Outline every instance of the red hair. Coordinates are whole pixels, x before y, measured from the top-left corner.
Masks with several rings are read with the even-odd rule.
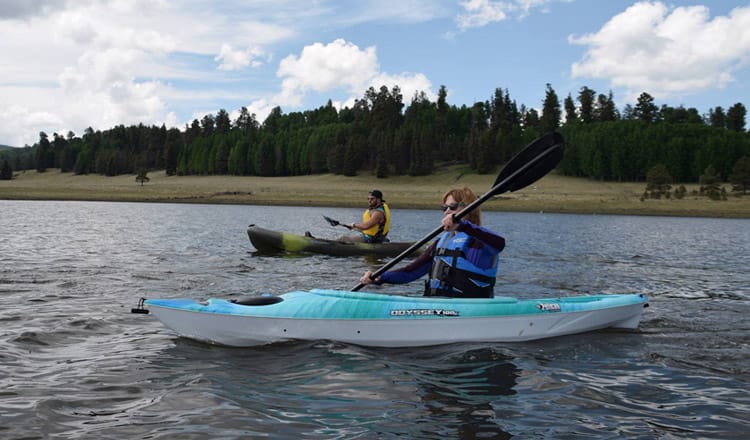
[[[445,193],[442,199],[444,204],[449,195],[458,203],[463,204],[464,207],[477,200],[477,197],[469,187],[464,187],[462,188],[457,188],[451,189]],[[463,218],[478,226],[481,226],[481,209],[478,206],[465,216]]]

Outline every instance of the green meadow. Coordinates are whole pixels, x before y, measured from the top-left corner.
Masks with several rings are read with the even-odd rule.
[[[235,204],[364,207],[368,190],[378,188],[392,208],[432,209],[439,207],[443,192],[454,186],[470,186],[479,196],[490,189],[496,176],[492,174],[479,175],[462,166],[443,167],[432,175],[416,177],[402,176],[379,179],[371,175],[348,177],[330,174],[288,177],[201,176],[168,176],[162,171],[148,173],[148,181],[141,185],[133,174],[108,177],[97,175],[75,175],[52,170],[42,173],[31,171],[17,173],[14,179],[0,181],[0,200],[69,200]],[[551,173],[534,184],[516,192],[502,194],[488,201],[481,207],[486,210],[501,211],[687,216],[750,218],[750,196],[738,197],[730,194],[726,200],[716,201],[691,194],[698,184],[685,184],[689,194],[682,199],[641,200],[646,183],[619,183],[561,176]]]

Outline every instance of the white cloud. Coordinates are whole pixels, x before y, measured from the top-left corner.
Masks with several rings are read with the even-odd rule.
[[[465,30],[476,27],[482,27],[490,23],[505,20],[507,17],[506,10],[509,6],[503,2],[492,2],[488,0],[468,0],[460,3],[466,12],[457,16],[456,21],[460,30]]]
[[[548,5],[556,0],[516,0],[516,6],[515,10],[518,11],[520,17],[522,18],[527,16],[531,13],[532,9],[536,8],[542,10],[540,11],[546,13],[550,12],[548,6]],[[557,1],[569,3],[576,0],[557,0]]]
[[[13,115],[23,122],[13,125],[13,132],[4,136],[17,145],[36,142],[40,131],[49,133],[73,131],[79,134],[89,125],[97,129],[107,129],[117,124],[144,123],[161,123],[171,119],[160,93],[165,88],[163,84],[146,76],[164,55],[174,50],[177,44],[176,39],[153,28],[142,27],[134,18],[134,14],[143,15],[141,11],[132,10],[130,2],[80,2],[48,15],[37,15],[25,21],[0,21],[0,32],[6,30],[16,37],[11,41],[0,42],[0,64],[14,66],[0,81],[0,106],[13,105],[13,112],[5,111],[4,116]],[[23,90],[36,99],[19,98],[18,90]],[[149,3],[151,10],[159,7],[158,3]]]
[[[37,141],[39,132],[39,127],[52,126],[59,126],[62,121],[55,115],[46,111],[33,111],[18,105],[13,105],[6,108],[3,106],[0,107],[0,138],[6,139],[14,146],[19,146],[30,145]]]
[[[253,102],[247,107],[261,119],[277,104],[286,111],[299,109],[312,94],[329,94],[334,102],[349,106],[369,87],[400,85],[405,101],[418,89],[432,96],[430,82],[424,74],[381,71],[374,46],[362,47],[335,37],[362,23],[418,23],[448,16],[447,6],[423,0],[388,0],[384,2],[313,2],[302,7],[298,1],[280,0],[227,1],[213,4],[197,0],[91,0],[79,1],[50,0],[11,0],[0,2],[0,64],[3,68],[0,77],[0,143],[19,145],[36,143],[39,131],[81,134],[88,127],[104,130],[118,124],[173,124],[181,128],[198,109],[214,112],[230,103]],[[275,78],[271,77],[274,51],[293,54],[279,62]],[[329,44],[317,43],[320,32],[332,36]]]
[[[363,91],[363,85],[379,71],[375,47],[372,46],[364,50],[360,50],[357,46],[342,39],[337,39],[329,44],[315,43],[304,48],[299,57],[291,55],[281,61],[276,75],[284,78],[282,85],[282,96],[296,96],[308,90],[321,91],[327,91],[337,88],[343,87],[353,91],[357,90]]]
[[[353,43],[338,39],[326,45],[319,42],[306,46],[299,55],[289,55],[280,62],[277,76],[283,78],[281,91],[271,98],[256,100],[248,106],[249,111],[256,114],[262,122],[274,106],[299,107],[302,103],[307,92],[317,93],[339,91],[350,94],[347,99],[336,101],[335,105],[339,108],[353,105],[355,99],[361,97],[369,86],[378,89],[384,85],[390,89],[398,85],[406,103],[410,102],[412,95],[423,90],[430,99],[435,100],[437,96],[431,91],[432,84],[423,73],[408,73],[392,74],[381,72],[374,45],[363,50]]]
[[[495,22],[501,22],[513,16],[519,19],[523,19],[529,15],[533,9],[538,9],[542,12],[549,12],[547,6],[551,3],[556,2],[568,2],[573,0],[506,0],[502,1],[482,0],[466,0],[459,3],[465,12],[458,15],[455,20],[459,30],[464,31],[473,28],[482,27]],[[454,36],[450,32],[448,36]]]
[[[597,32],[578,37],[570,36],[569,43],[587,46],[588,50],[582,60],[572,65],[571,74],[573,78],[587,78],[608,79],[613,87],[624,89],[628,100],[633,100],[644,91],[657,98],[664,98],[716,88],[723,88],[736,79],[732,72],[750,62],[750,6],[735,8],[728,16],[710,18],[709,8],[702,6],[670,8],[661,2],[638,2],[614,17]]]
[[[234,50],[230,44],[223,43],[220,52],[213,60],[218,61],[222,63],[217,67],[222,70],[239,70],[247,66],[258,67],[263,63],[258,58],[263,56],[263,53],[261,49],[256,47],[249,47],[243,50]]]
[[[218,96],[233,95],[228,90],[221,90],[221,82],[236,81],[236,77],[225,78],[215,73],[257,66],[271,59],[271,55],[264,54],[259,44],[274,42],[294,34],[278,21],[260,22],[252,18],[253,7],[264,8],[267,4],[248,4],[241,9],[245,15],[226,13],[217,7],[197,9],[183,2],[143,0],[111,0],[70,2],[54,1],[8,2],[0,5],[0,65],[4,66],[0,82],[0,107],[4,117],[16,116],[24,121],[4,125],[1,141],[16,145],[37,142],[39,131],[80,133],[87,127],[107,129],[117,124],[143,123],[148,124],[175,123],[175,114],[173,97],[188,102],[216,102]],[[206,80],[211,81],[208,87],[175,89],[171,82],[190,81],[197,83]],[[218,94],[207,96],[205,89],[219,90]]]
[[[253,113],[256,117],[256,120],[261,123],[265,120],[266,117],[270,114],[272,109],[278,105],[273,103],[265,99],[259,99],[254,101],[246,107],[248,109],[248,113],[252,115]]]
[[[407,73],[394,75],[382,73],[371,80],[369,86],[377,90],[384,85],[392,90],[394,86],[398,86],[403,97],[403,102],[408,106],[415,94],[423,92],[430,101],[437,102],[437,95],[432,92],[432,83],[424,74],[420,73],[415,74]]]

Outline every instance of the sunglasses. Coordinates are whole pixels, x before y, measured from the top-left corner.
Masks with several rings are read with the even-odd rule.
[[[453,211],[455,211],[460,207],[462,207],[466,205],[462,203],[453,203],[455,204],[446,205],[442,205],[442,211],[444,212],[448,210],[449,209]]]

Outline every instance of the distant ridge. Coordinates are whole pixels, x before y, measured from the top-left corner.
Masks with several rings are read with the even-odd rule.
[[[15,147],[0,144],[0,151],[10,149],[15,148]]]

